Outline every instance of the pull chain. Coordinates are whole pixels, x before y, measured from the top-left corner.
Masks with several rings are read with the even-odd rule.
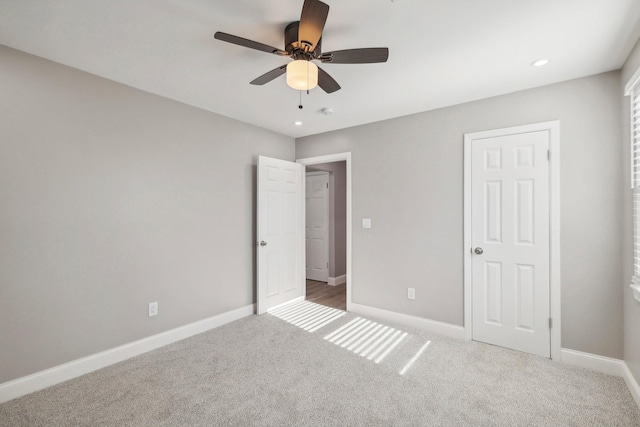
[[[310,83],[309,66],[310,62],[308,60],[307,65],[307,89],[310,85]],[[302,90],[300,90],[299,93],[299,104],[298,108],[301,109],[303,109],[302,100]],[[309,89],[306,90],[307,95],[309,95]]]

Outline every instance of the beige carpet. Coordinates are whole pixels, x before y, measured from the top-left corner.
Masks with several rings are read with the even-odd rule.
[[[308,304],[276,315],[252,316],[42,391],[0,405],[0,426],[376,426],[640,426],[640,413],[622,379],[592,372],[533,356],[475,342],[461,341],[361,318],[349,313],[343,315]]]

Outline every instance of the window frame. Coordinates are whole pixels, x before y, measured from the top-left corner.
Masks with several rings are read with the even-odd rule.
[[[630,286],[633,291],[634,298],[640,302],[640,68],[638,68],[625,87],[625,96],[629,96],[629,103],[630,109],[629,113],[630,125],[629,143],[630,155],[630,185],[632,192],[632,220],[633,242],[633,271]]]

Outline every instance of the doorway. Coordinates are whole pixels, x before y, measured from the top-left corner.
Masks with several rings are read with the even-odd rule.
[[[465,332],[467,338],[547,357],[559,358],[560,345],[559,204],[558,162],[559,122],[547,122],[536,124],[469,134],[465,135]]]
[[[313,276],[306,278],[306,300],[319,304],[348,311],[351,301],[351,156],[350,152],[331,155],[296,160],[305,167],[306,173],[318,175],[325,172],[328,177],[328,213],[327,217],[328,221],[327,262],[327,272],[326,281]],[[313,251],[320,246],[317,242],[314,248],[310,248],[310,243],[305,244],[305,267],[309,267],[311,258],[320,259]],[[313,212],[309,212],[305,202],[305,222],[319,219]],[[307,200],[307,185],[305,185],[305,200]],[[320,202],[316,201],[315,206],[323,206]],[[314,206],[308,205],[309,210]]]
[[[305,200],[305,230],[306,300],[315,303],[346,311],[346,161],[331,162],[311,165],[306,167]]]

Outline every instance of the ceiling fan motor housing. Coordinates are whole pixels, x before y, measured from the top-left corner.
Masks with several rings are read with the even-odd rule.
[[[285,51],[290,55],[292,59],[299,59],[310,60],[315,59],[321,55],[321,46],[322,38],[319,39],[314,50],[308,52],[309,46],[305,47],[304,41],[299,41],[299,21],[289,23],[285,29],[284,35],[285,43]]]

